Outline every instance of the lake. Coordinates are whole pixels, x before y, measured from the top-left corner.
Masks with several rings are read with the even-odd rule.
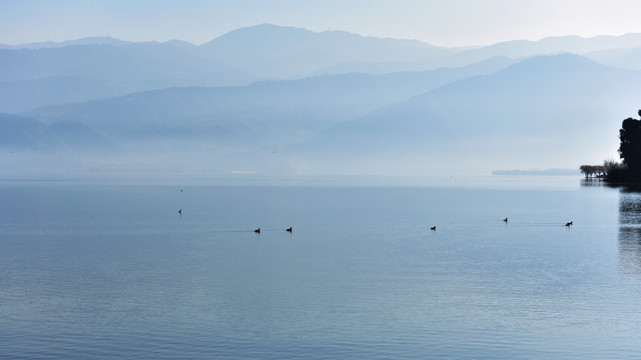
[[[587,187],[578,176],[531,183],[524,178],[506,178],[476,185],[447,183],[427,186],[261,186],[157,185],[56,181],[0,181],[0,359],[580,359],[637,359],[641,352],[641,193],[593,184]]]

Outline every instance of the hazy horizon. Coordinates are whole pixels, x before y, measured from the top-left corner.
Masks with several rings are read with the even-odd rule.
[[[587,38],[603,35],[619,36],[624,34],[641,32],[641,27],[636,18],[641,6],[638,2],[629,0],[587,2],[574,0],[560,2],[547,0],[534,2],[502,0],[445,2],[408,0],[372,3],[364,0],[308,2],[301,2],[282,0],[266,2],[253,0],[226,2],[192,1],[187,4],[177,1],[94,1],[66,0],[53,2],[40,0],[29,0],[17,2],[0,2],[0,43],[10,45],[49,41],[60,42],[90,37],[112,37],[133,42],[181,40],[197,44],[202,44],[236,29],[265,23],[302,28],[316,32],[339,30],[370,37],[419,40],[437,46],[447,47],[482,46],[513,40],[528,40],[535,41],[548,37],[575,35]]]
[[[6,165],[2,175],[8,177],[84,174],[176,174],[271,177],[300,176],[405,176],[487,174],[497,171],[541,171],[549,169],[573,169],[617,158],[618,132],[622,120],[637,113],[641,92],[637,85],[641,78],[641,26],[627,18],[641,7],[630,1],[578,3],[574,1],[537,3],[496,0],[448,3],[409,1],[372,4],[361,1],[311,3],[242,1],[229,4],[213,2],[84,2],[68,0],[58,2],[30,1],[0,5],[0,44],[88,39],[54,46],[32,46],[28,52],[10,47],[0,50],[0,159]],[[193,47],[179,42],[147,43],[173,39],[205,44]],[[608,21],[594,22],[594,15],[611,15]],[[480,44],[496,44],[482,47],[441,47]],[[105,36],[129,42],[100,39]]]

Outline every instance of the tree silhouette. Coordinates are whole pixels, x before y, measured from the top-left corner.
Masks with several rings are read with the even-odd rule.
[[[632,170],[641,170],[641,120],[637,120],[632,118],[623,119],[622,128],[620,131],[620,147],[618,151],[623,162]],[[641,109],[638,113],[641,118]]]

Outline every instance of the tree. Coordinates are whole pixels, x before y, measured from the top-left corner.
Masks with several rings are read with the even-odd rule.
[[[632,118],[623,119],[622,128],[620,131],[620,147],[618,151],[623,162],[632,170],[641,170],[641,120],[637,120]],[[640,118],[641,116],[641,110],[638,111]]]
[[[583,174],[585,174],[586,179],[593,176],[595,174],[596,170],[596,166],[592,165],[583,165],[579,167],[581,168],[580,169]]]
[[[580,169],[587,179],[591,177],[603,178],[603,177],[607,176],[609,169],[613,168],[617,164],[613,161],[605,161],[603,165],[584,165],[580,166]]]

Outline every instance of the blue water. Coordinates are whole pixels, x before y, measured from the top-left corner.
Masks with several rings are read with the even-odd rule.
[[[641,194],[602,186],[581,186],[580,179],[571,179],[568,186],[481,186],[373,187],[177,186],[7,181],[0,183],[0,359],[546,359],[638,359],[641,352]]]

